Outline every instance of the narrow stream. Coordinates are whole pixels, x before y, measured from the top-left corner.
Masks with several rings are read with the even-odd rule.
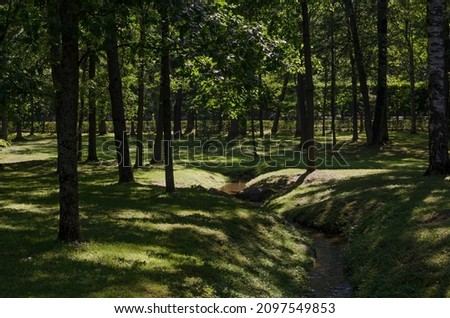
[[[353,291],[344,270],[344,243],[340,237],[336,236],[329,236],[314,229],[299,225],[296,226],[307,234],[313,241],[313,245],[315,256],[314,266],[309,275],[309,282],[312,293],[311,297],[322,298],[348,298],[353,296]],[[239,181],[228,183],[219,190],[231,195],[233,195],[245,189],[245,182]]]
[[[350,284],[344,270],[344,244],[341,238],[337,236],[328,237],[326,234],[302,226],[300,228],[312,238],[316,256],[314,266],[310,273],[309,280],[310,287],[312,291],[312,297],[323,298],[349,298],[353,296],[352,286]]]

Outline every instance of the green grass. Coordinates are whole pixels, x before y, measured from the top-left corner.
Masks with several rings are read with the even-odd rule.
[[[308,294],[306,269],[311,266],[311,259],[305,255],[303,245],[309,243],[307,238],[272,215],[261,213],[261,209],[245,205],[231,198],[210,195],[198,187],[219,187],[229,179],[220,174],[194,168],[177,166],[176,173],[178,192],[168,196],[159,184],[163,183],[162,167],[146,167],[136,171],[136,185],[117,185],[117,170],[109,161],[93,164],[84,163],[79,165],[81,219],[84,242],[80,245],[64,245],[56,242],[58,218],[58,190],[53,138],[46,136],[33,138],[29,143],[13,144],[0,159],[6,166],[4,171],[0,171],[0,297],[249,297],[298,297]]]
[[[268,204],[268,210],[274,210],[288,219],[329,232],[342,233],[348,239],[347,264],[357,296],[366,297],[450,297],[450,180],[442,178],[427,178],[422,176],[419,170],[377,170],[317,171],[307,177],[305,182],[292,191],[277,198]]]
[[[261,161],[256,165],[248,156],[251,151],[246,145],[231,144],[225,154],[204,149],[194,154],[192,140],[176,142],[191,147],[178,149],[175,170],[178,191],[173,195],[166,195],[162,187],[164,174],[162,166],[147,166],[135,171],[137,183],[131,186],[117,185],[117,174],[113,152],[102,151],[101,144],[112,137],[106,136],[98,138],[100,162],[94,164],[80,163],[80,206],[84,243],[76,246],[61,245],[55,241],[58,221],[58,186],[55,171],[56,146],[54,135],[31,137],[29,142],[11,145],[0,152],[0,162],[6,165],[0,173],[0,296],[19,297],[213,297],[217,296],[256,297],[299,297],[308,295],[307,274],[312,260],[304,254],[304,245],[311,241],[283,220],[296,221],[331,233],[341,233],[347,240],[347,264],[356,295],[364,297],[450,297],[450,178],[422,177],[427,165],[427,139],[425,134],[392,133],[392,143],[382,149],[366,148],[362,141],[345,145],[340,152],[348,165],[343,166],[331,159],[334,153],[330,151],[329,138],[317,138],[324,145],[318,155],[329,159],[314,173],[307,175],[302,164],[287,166],[279,151],[266,146],[284,142],[283,152],[287,157],[299,159],[294,143],[288,135],[280,135],[277,142],[258,138],[258,150]],[[246,180],[248,185],[269,184],[278,194],[262,208],[244,204],[231,198],[209,195],[203,188],[219,188],[230,179]],[[340,135],[339,140],[344,142],[350,139],[350,135]]]

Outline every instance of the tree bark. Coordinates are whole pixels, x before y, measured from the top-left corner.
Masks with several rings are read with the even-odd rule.
[[[82,161],[82,151],[83,143],[82,134],[83,124],[85,112],[85,90],[87,82],[86,81],[86,68],[87,64],[83,62],[82,73],[82,78],[81,80],[82,84],[82,88],[80,91],[79,95],[80,102],[78,118],[77,136],[78,146],[78,156],[77,154],[78,161]]]
[[[312,54],[311,48],[310,25],[310,21],[308,7],[308,1],[304,0],[301,5],[302,17],[302,28],[304,49],[305,65],[305,93],[306,115],[306,130],[305,128],[307,142],[306,146],[307,152],[307,167],[308,171],[314,171],[316,168],[316,154],[314,136],[314,92],[313,77]]]
[[[158,108],[157,116],[156,121],[156,130],[155,139],[153,147],[153,156],[151,162],[154,163],[159,163],[163,161],[162,156],[162,151],[163,129],[163,113],[164,111],[162,107],[162,103],[160,101]]]
[[[129,146],[125,120],[123,98],[122,85],[122,81],[120,69],[117,40],[117,29],[114,12],[108,19],[109,29],[106,37],[107,57],[109,84],[109,90],[111,102],[116,150],[116,155],[118,164],[119,176],[119,183],[124,183],[133,182],[134,178],[130,160]]]
[[[300,137],[300,147],[304,144],[307,139],[306,126],[307,126],[306,122],[307,120],[305,94],[305,75],[301,73],[297,73],[296,93],[297,97],[296,110],[297,110],[296,117],[296,130],[295,137]]]
[[[97,129],[96,112],[97,114],[96,95],[95,88],[93,87],[93,83],[95,79],[96,73],[96,67],[97,57],[93,52],[89,57],[89,68],[88,75],[89,79],[88,94],[88,105],[89,109],[88,122],[89,127],[88,136],[88,154],[87,161],[98,161],[97,152],[96,137]]]
[[[228,136],[227,138],[228,140],[232,140],[238,137],[239,137],[239,119],[230,119],[230,124],[228,132]]]
[[[146,42],[145,37],[145,30],[144,17],[142,15],[140,25],[140,44],[139,59],[138,82],[138,98],[137,121],[136,150],[135,168],[139,168],[143,166],[144,147],[143,140],[144,118],[145,88],[145,77],[144,48]]]
[[[175,191],[175,186],[173,168],[173,158],[172,135],[171,122],[170,81],[170,55],[169,42],[170,26],[168,12],[168,3],[162,3],[160,8],[161,20],[161,64],[160,97],[160,103],[163,113],[163,122],[164,142],[163,140],[164,148],[165,180],[166,182],[166,192],[171,193]]]
[[[173,130],[174,134],[174,139],[177,140],[181,138],[182,134],[182,119],[181,121],[182,114],[183,96],[183,92],[182,88],[179,88],[177,92],[175,105],[174,106],[174,113],[173,117],[174,121],[174,126]]]
[[[364,64],[364,60],[361,48],[358,31],[357,25],[356,14],[354,10],[352,0],[345,0],[345,4],[346,14],[349,21],[353,47],[358,73],[359,80],[360,84],[359,86],[362,97],[364,113],[364,126],[366,135],[366,139],[368,144],[372,144],[373,139],[372,122],[372,116],[369,95],[369,91],[367,83],[367,77]]]
[[[3,139],[6,141],[8,140],[8,114],[6,106],[3,107],[5,107],[3,111],[3,113],[1,117],[2,126],[1,137]]]
[[[378,69],[377,90],[377,94],[375,112],[373,124],[373,137],[372,144],[376,144],[381,145],[388,141],[389,139],[387,128],[387,95],[388,91],[387,86],[387,74],[388,62],[387,51],[388,47],[387,38],[387,28],[388,22],[387,18],[388,4],[388,0],[378,0],[377,5],[377,23],[378,45]]]
[[[195,111],[191,110],[188,111],[187,120],[187,124],[185,132],[185,134],[189,134],[194,130],[195,122]]]
[[[99,126],[98,128],[100,137],[101,136],[105,135],[108,133],[107,128],[106,121],[105,106],[103,105],[101,105],[99,111],[100,111],[99,116]]]
[[[415,97],[416,99],[415,78],[415,69],[414,54],[413,37],[412,39],[411,23],[408,17],[405,21],[405,26],[404,35],[407,46],[408,52],[408,70],[410,86],[410,101],[411,123],[411,133],[417,133],[417,115]]]
[[[78,182],[77,167],[77,116],[79,85],[79,67],[78,63],[79,59],[78,46],[78,20],[80,0],[59,0],[59,14],[61,25],[61,61],[59,67],[61,72],[56,76],[61,80],[56,89],[61,89],[60,93],[60,102],[57,106],[56,110],[58,141],[58,164],[60,191],[59,201],[60,203],[60,217],[58,239],[65,242],[77,242],[81,241],[81,230],[79,216]]]
[[[336,61],[335,38],[335,32],[334,17],[334,13],[332,13],[331,20],[331,38],[330,36],[331,42],[331,79],[330,100],[331,120],[332,142],[333,146],[337,145],[336,134],[336,123],[335,125],[336,119]]]
[[[34,136],[35,132],[35,119],[36,113],[34,97],[32,94],[30,97],[30,113],[31,117],[30,124],[30,131],[29,136]]]
[[[277,134],[279,129],[279,122],[281,115],[281,105],[284,101],[286,95],[288,83],[290,78],[290,74],[286,73],[284,77],[284,79],[281,93],[279,99],[279,103],[277,106],[275,115],[272,128],[271,131],[272,134]]]
[[[428,0],[427,7],[428,54],[429,93],[430,120],[429,118],[429,166],[425,173],[426,175],[433,174],[448,174],[450,171],[450,167],[448,151],[448,129],[446,112],[447,112],[445,85],[445,47],[444,6],[444,0]]]
[[[358,96],[357,77],[356,62],[353,53],[350,52],[350,58],[352,77],[352,132],[353,134],[352,141],[355,142],[359,139],[358,132],[358,119],[359,113]]]
[[[13,141],[19,141],[17,142],[25,141],[25,138],[23,137],[22,130],[23,111],[23,107],[21,103],[19,103],[18,107],[17,105],[16,131],[16,136]]]

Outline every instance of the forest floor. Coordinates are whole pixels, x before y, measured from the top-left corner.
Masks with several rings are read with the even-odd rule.
[[[450,297],[450,179],[441,177],[423,177],[427,162],[427,142],[425,134],[394,133],[390,144],[382,149],[366,148],[362,142],[343,144],[342,149],[332,150],[325,139],[319,139],[323,146],[318,153],[323,165],[309,175],[302,165],[292,165],[300,158],[293,142],[286,136],[276,140],[258,139],[257,149],[259,158],[252,158],[252,143],[221,143],[217,140],[199,144],[194,140],[177,142],[175,179],[179,191],[172,195],[164,194],[163,167],[144,167],[135,171],[136,183],[132,185],[117,185],[117,169],[114,163],[114,151],[108,145],[109,136],[99,138],[99,156],[101,161],[97,163],[80,163],[80,208],[84,243],[70,246],[56,242],[58,219],[58,181],[56,173],[56,138],[49,135],[30,137],[28,142],[13,144],[6,148],[0,148],[0,161],[3,165],[0,177],[0,297],[299,297],[311,295],[308,285],[308,273],[314,262],[306,247],[312,242],[308,235],[292,225],[297,223],[342,236],[346,243],[346,265],[357,297]],[[246,181],[249,187],[270,187],[276,194],[261,206],[247,204],[236,199],[207,192],[208,188],[219,189],[230,180]]]

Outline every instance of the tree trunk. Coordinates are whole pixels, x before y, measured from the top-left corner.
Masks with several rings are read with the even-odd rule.
[[[450,171],[450,167],[448,151],[448,129],[446,113],[447,109],[446,101],[445,82],[445,57],[444,12],[444,0],[428,0],[427,6],[428,54],[429,92],[429,105],[430,109],[429,130],[429,165],[425,174],[448,174]]]
[[[79,85],[79,73],[78,32],[79,0],[59,0],[59,10],[61,25],[61,53],[60,72],[57,76],[60,80],[60,84],[55,88],[60,90],[60,104],[57,104],[56,118],[58,123],[57,127],[58,139],[58,164],[60,191],[59,201],[60,203],[60,217],[58,239],[65,242],[77,242],[81,241],[81,231],[79,217],[78,183],[77,166],[77,116]]]
[[[239,137],[240,132],[239,131],[239,119],[230,119],[230,124],[228,132],[228,136],[227,138],[228,140],[232,140],[238,137]]]
[[[16,136],[13,141],[19,141],[17,142],[25,141],[25,138],[23,137],[22,130],[23,111],[23,107],[21,103],[20,102],[17,108],[16,129]]]
[[[174,121],[174,126],[173,130],[174,134],[174,139],[177,140],[181,138],[182,134],[182,121],[181,119],[182,115],[182,111],[183,93],[182,88],[179,88],[177,92],[175,105],[174,106],[174,113],[173,117]]]
[[[372,121],[372,116],[369,95],[369,91],[367,83],[367,78],[365,69],[363,56],[360,44],[356,18],[356,14],[354,10],[352,0],[345,0],[345,6],[346,12],[350,25],[350,30],[351,34],[354,53],[357,67],[359,80],[360,84],[359,86],[362,97],[364,113],[364,126],[366,135],[367,143],[371,145],[373,140]]]
[[[410,101],[411,123],[411,133],[417,133],[417,115],[415,98],[416,94],[415,85],[415,70],[414,53],[413,38],[411,32],[411,23],[408,17],[405,21],[405,26],[404,35],[407,46],[408,52],[408,68],[410,87]]]
[[[259,157],[258,156],[256,145],[255,128],[255,111],[253,107],[252,106],[251,113],[251,132],[253,151],[253,157],[255,158]]]
[[[353,134],[352,141],[355,142],[359,139],[358,132],[358,119],[359,111],[358,98],[358,94],[357,89],[358,91],[357,82],[357,77],[356,62],[354,57],[352,53],[350,51],[350,58],[352,77],[352,132]]]
[[[78,161],[82,161],[82,145],[83,147],[82,136],[83,123],[85,112],[85,89],[87,84],[86,79],[86,68],[87,64],[85,62],[83,65],[81,83],[82,81],[82,88],[79,94],[80,104],[78,118],[78,125],[77,130],[78,138],[77,136],[78,145],[77,150],[78,148],[78,156],[77,154]]]
[[[277,134],[279,129],[279,122],[281,115],[281,105],[284,101],[286,95],[288,83],[289,82],[290,74],[286,73],[284,77],[284,79],[281,93],[279,99],[279,103],[277,107],[273,124],[271,131],[272,134]]]
[[[162,162],[162,152],[163,130],[163,112],[162,103],[159,103],[156,121],[156,130],[155,139],[153,147],[153,156],[151,162],[152,163],[158,163]]]
[[[116,151],[119,173],[119,183],[126,183],[134,181],[133,171],[131,166],[128,139],[124,111],[122,86],[117,41],[117,29],[114,12],[109,18],[109,32],[106,37],[107,57],[109,84],[109,90],[111,102]]]
[[[336,123],[335,125],[336,119],[336,59],[335,40],[335,36],[334,15],[332,12],[331,23],[331,79],[330,103],[331,117],[332,142],[333,146],[337,145],[336,134]]]
[[[187,120],[187,124],[185,132],[185,134],[189,134],[194,130],[195,120],[195,112],[194,110],[190,110],[188,111]]]
[[[35,132],[35,120],[36,112],[34,100],[34,96],[32,95],[31,94],[30,101],[30,113],[31,117],[30,126],[30,131],[29,136],[34,136]]]
[[[297,112],[296,117],[297,115],[296,124],[296,132],[295,137],[300,137],[300,146],[303,146],[307,138],[306,128],[307,124],[306,125],[307,117],[306,111],[305,90],[305,74],[297,73],[296,93],[297,97],[297,102],[296,106]]]
[[[166,192],[171,193],[175,191],[175,186],[173,168],[173,156],[171,120],[170,83],[170,60],[169,37],[170,30],[168,12],[168,3],[163,3],[160,8],[161,20],[161,63],[160,96],[160,103],[163,113],[162,120],[163,118],[164,146],[164,160],[165,170]]]
[[[306,115],[306,130],[305,128],[307,143],[306,145],[307,149],[307,167],[308,171],[314,171],[316,168],[316,154],[314,136],[314,93],[313,76],[312,55],[311,48],[310,25],[308,7],[308,1],[304,0],[301,6],[302,10],[302,28],[304,49],[305,65],[305,93]]]
[[[322,136],[325,136],[326,134],[326,113],[328,94],[328,69],[326,65],[325,65],[324,70],[324,81],[323,96],[322,115]],[[325,64],[328,63],[325,60]]]
[[[95,80],[96,72],[96,56],[93,52],[89,57],[89,68],[88,75],[89,79],[88,94],[88,105],[89,109],[88,122],[89,126],[88,137],[88,156],[87,161],[98,161],[97,153],[96,138],[97,127],[96,116],[97,105],[96,104],[96,93],[93,84]]]
[[[3,113],[1,119],[2,127],[1,134],[1,138],[5,140],[6,142],[8,139],[8,114],[6,106],[3,107],[5,107],[3,111]]]
[[[387,55],[387,27],[388,23],[387,18],[388,4],[388,0],[378,0],[377,5],[377,23],[378,45],[378,69],[377,92],[376,104],[373,125],[373,137],[372,144],[376,144],[380,145],[383,144],[389,140],[387,128],[387,70],[388,66]]]
[[[100,109],[99,118],[99,125],[98,129],[99,131],[99,135],[102,136],[107,134],[107,128],[106,121],[105,106],[103,105],[101,105],[99,111]]]
[[[138,99],[137,122],[136,151],[136,155],[135,168],[139,168],[143,166],[144,146],[143,142],[144,116],[144,110],[145,84],[144,79],[145,71],[144,52],[143,48],[146,42],[145,37],[145,33],[144,14],[141,18],[140,27],[140,41],[139,58],[138,83]]]

